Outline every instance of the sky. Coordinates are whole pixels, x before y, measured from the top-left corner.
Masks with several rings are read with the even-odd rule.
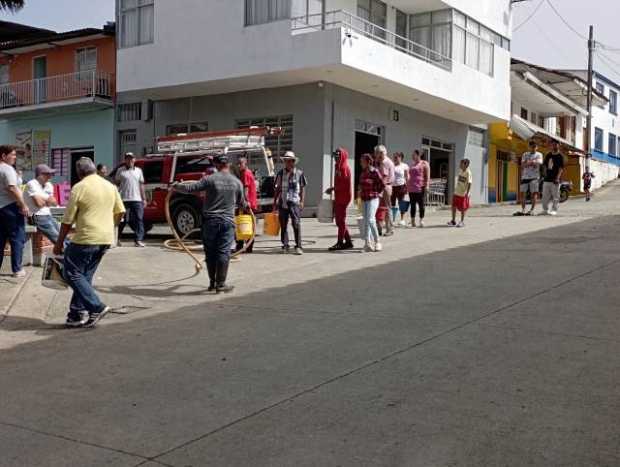
[[[550,2],[571,26],[584,37],[588,35],[588,27],[591,23],[595,28],[595,40],[610,47],[618,49],[618,51],[606,51],[599,47],[600,53],[596,55],[595,68],[611,79],[620,83],[620,36],[617,32],[620,25],[620,0],[527,0],[514,6],[514,26],[516,30],[513,35],[512,49],[514,57],[552,68],[587,68],[587,42],[564,24],[549,5]],[[0,19],[24,23],[60,31],[90,27],[101,27],[105,22],[114,20],[114,0],[26,0],[26,7],[15,15],[4,12],[0,14]],[[530,16],[536,8],[536,15]]]

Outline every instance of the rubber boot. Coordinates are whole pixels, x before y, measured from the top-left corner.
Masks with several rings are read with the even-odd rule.
[[[235,286],[226,285],[226,280],[228,272],[229,265],[229,261],[218,261],[216,271],[216,293],[229,293],[233,291]]]
[[[217,263],[213,262],[207,262],[207,270],[209,278],[209,282],[210,280],[208,291],[211,292],[216,290],[216,273]]]

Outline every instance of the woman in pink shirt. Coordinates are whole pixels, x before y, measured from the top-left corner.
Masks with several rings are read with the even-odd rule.
[[[416,227],[415,219],[416,213],[416,208],[419,208],[419,227],[424,227],[425,207],[425,202],[426,192],[428,191],[430,182],[430,166],[423,158],[419,150],[414,150],[412,157],[412,163],[409,170],[408,188],[411,206],[411,226]]]

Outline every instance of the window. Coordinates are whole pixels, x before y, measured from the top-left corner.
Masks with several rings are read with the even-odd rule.
[[[603,146],[604,132],[603,130],[599,128],[595,128],[595,150],[599,151],[603,151]]]
[[[595,86],[596,89],[599,93],[604,95],[604,92],[605,88],[603,84],[599,82],[597,82]]]
[[[121,48],[132,47],[152,43],[154,42],[154,0],[120,0],[120,6],[119,18],[120,28],[120,39],[119,43]]]
[[[401,37],[396,37],[396,44],[398,47],[405,48],[407,47],[407,43],[403,38],[407,38],[407,30],[408,32],[407,23],[408,18],[406,14],[399,10],[396,10],[396,35]]]
[[[475,146],[484,147],[484,138],[485,134],[484,130],[479,129],[470,127],[468,134],[468,144]]]
[[[280,127],[283,129],[283,133],[280,137],[276,136],[266,136],[265,141],[266,146],[270,149],[274,157],[278,157],[284,154],[286,151],[293,150],[293,115],[285,115],[283,116],[279,116],[263,118],[248,119],[238,120],[236,123],[237,128],[241,129],[253,126],[260,126]]]
[[[131,103],[119,104],[117,108],[117,122],[139,121],[141,120],[142,106],[141,101],[136,103]]]
[[[616,156],[617,154],[617,145],[616,147],[617,141],[617,136],[611,133],[609,133],[608,138],[609,147],[608,148],[608,153],[611,155]]]
[[[520,114],[521,118],[528,120],[528,110],[525,108],[521,107]]]
[[[7,64],[0,64],[0,85],[5,84],[9,82],[9,65]]]
[[[610,104],[609,109],[610,113],[617,115],[617,102],[618,96],[616,91],[610,90],[609,96]]]
[[[291,0],[245,0],[245,25],[248,26],[262,24],[286,19],[291,17]]]
[[[538,114],[534,112],[531,112],[530,117],[530,121],[535,124],[539,123],[538,122]]]
[[[436,12],[413,15],[410,18],[410,38],[415,44],[412,51],[419,56],[435,61],[448,61],[452,56],[452,32],[453,10],[442,10]]]
[[[172,124],[166,126],[166,135],[168,136],[176,134],[185,133],[205,132],[208,131],[208,122],[192,122],[194,123],[180,124]]]
[[[176,171],[176,175],[194,173],[203,173],[214,166],[209,159],[202,157],[193,158],[191,157],[180,157],[177,161]]]
[[[76,54],[76,71],[79,73],[97,70],[97,47],[89,47],[85,48],[77,49]]]
[[[125,130],[119,132],[119,138],[120,154],[123,155],[128,152],[137,153],[137,130]]]
[[[52,149],[50,157],[50,164],[51,168],[55,170],[57,176],[64,177],[69,175],[69,169],[71,157],[71,149],[66,148],[62,149]]]
[[[142,167],[145,184],[152,184],[156,183],[158,184],[162,182],[163,165],[163,161],[156,161],[150,160]]]
[[[383,2],[379,0],[358,0],[357,7],[357,15],[361,18],[379,27],[380,28],[373,28],[367,32],[385,39],[386,37],[385,30],[387,22],[387,5]]]

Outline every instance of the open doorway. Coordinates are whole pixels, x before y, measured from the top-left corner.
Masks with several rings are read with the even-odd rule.
[[[359,185],[359,179],[361,172],[361,166],[360,162],[362,154],[368,153],[373,154],[375,148],[380,142],[380,136],[357,131],[355,133],[355,192],[357,192]]]
[[[94,148],[83,148],[79,149],[71,149],[70,165],[71,183],[71,187],[80,181],[80,180],[76,170],[76,163],[79,159],[83,157],[87,157],[94,161]]]

